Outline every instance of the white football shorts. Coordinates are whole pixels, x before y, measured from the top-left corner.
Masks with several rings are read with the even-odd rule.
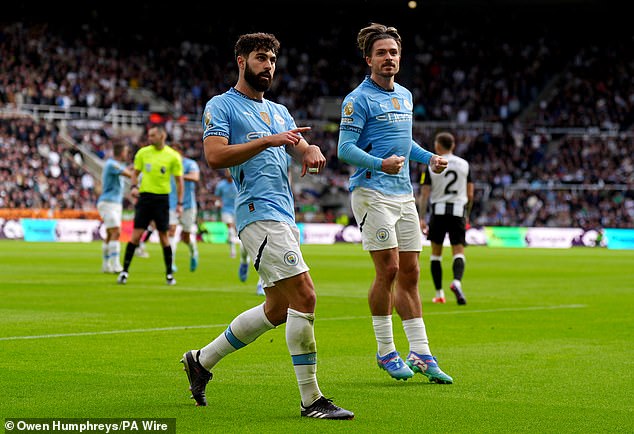
[[[228,212],[221,212],[221,221],[226,224],[234,224],[235,222],[235,217],[234,213]]]
[[[255,268],[262,279],[264,288],[274,286],[275,282],[298,275],[309,270],[309,268],[304,261],[300,248],[300,236],[298,228],[283,222],[267,220],[263,221],[257,221],[249,224],[240,232],[239,237],[243,246],[252,260]]]
[[[98,203],[97,208],[99,214],[104,222],[106,229],[115,228],[121,227],[122,221],[122,204],[120,203],[102,201]]]
[[[353,213],[361,232],[363,249],[367,251],[383,250],[398,247],[400,251],[409,252],[421,252],[423,243],[418,213],[413,195],[386,195],[378,191],[364,188],[355,188],[351,195],[351,204]]]
[[[180,223],[183,231],[196,234],[198,230],[197,225],[197,208],[189,208],[183,210],[180,218],[178,218],[177,214],[175,209],[170,209],[169,214],[169,225],[176,225]]]

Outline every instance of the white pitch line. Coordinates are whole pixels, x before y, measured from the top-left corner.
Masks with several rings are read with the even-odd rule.
[[[545,310],[572,309],[584,308],[588,306],[584,304],[571,304],[569,305],[541,306],[518,308],[505,308],[493,309],[471,310],[462,310],[465,308],[460,308],[460,310],[447,312],[430,312],[424,313],[424,316],[429,315],[437,315],[458,314],[481,313],[508,312],[513,312]]]
[[[0,337],[0,341],[19,340],[54,338],[65,337],[90,336],[120,334],[135,333],[143,333],[161,331],[170,331],[190,329],[196,329],[220,327],[227,327],[227,324],[217,324],[215,325],[205,325],[183,326],[166,327],[145,329],[112,330],[108,331],[87,332],[83,332],[60,334],[36,335],[28,336]]]
[[[113,330],[107,331],[85,332],[58,334],[23,336],[0,337],[0,341],[27,340],[68,337],[107,335],[135,333],[147,333],[165,331],[171,331],[191,329],[198,329],[228,327],[228,324],[212,324],[210,325],[203,325],[181,326],[166,327],[143,329]],[[541,306],[518,308],[485,309],[481,310],[456,310],[448,312],[427,312],[423,316],[436,315],[443,315],[481,313],[514,312],[545,310],[568,309],[584,308],[588,305],[580,304],[573,304],[569,305]],[[367,319],[369,316],[354,316],[350,317],[319,318],[319,321],[337,321]]]

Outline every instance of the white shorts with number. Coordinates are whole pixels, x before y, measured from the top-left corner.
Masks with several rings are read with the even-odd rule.
[[[266,220],[267,221],[257,221],[249,224],[240,232],[239,237],[243,246],[252,260],[255,268],[262,279],[264,287],[274,286],[275,282],[298,275],[309,270],[309,268],[304,261],[299,244],[300,236],[298,228],[282,222]]]
[[[105,225],[106,229],[117,228],[121,227],[122,217],[122,203],[107,202],[103,201],[98,203],[97,208],[99,214],[103,220]]]
[[[351,195],[351,202],[353,213],[361,232],[363,249],[367,251],[383,250],[398,247],[400,251],[409,252],[421,252],[423,243],[418,213],[413,195],[386,195],[378,191],[364,188],[355,188]]]
[[[197,233],[197,208],[189,208],[183,210],[180,219],[178,216],[175,209],[170,209],[169,214],[169,225],[176,225],[180,223],[184,232]]]

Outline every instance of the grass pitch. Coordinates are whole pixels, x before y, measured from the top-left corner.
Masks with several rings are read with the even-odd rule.
[[[448,304],[434,306],[427,247],[421,254],[421,294],[430,346],[442,369],[454,378],[454,385],[433,385],[421,376],[399,383],[375,366],[375,346],[366,292],[374,275],[369,257],[359,245],[307,246],[302,247],[318,293],[315,329],[318,353],[318,378],[323,394],[356,414],[353,421],[328,421],[299,418],[299,396],[282,325],[220,362],[207,389],[209,407],[197,408],[189,398],[187,378],[179,361],[185,351],[203,346],[220,334],[236,314],[263,301],[255,292],[257,277],[252,269],[246,284],[237,279],[238,260],[229,258],[227,245],[200,244],[200,269],[190,274],[186,248],[181,245],[177,252],[177,286],[165,285],[161,253],[157,245],[149,245],[150,258],[134,258],[127,286],[116,285],[116,275],[101,274],[101,245],[2,241],[0,245],[0,415],[4,418],[175,418],[177,433],[415,432],[480,433],[550,432],[555,433],[634,432],[634,315],[634,252],[584,248],[564,250],[468,248],[464,286],[469,305],[459,307],[448,288],[451,276],[450,253],[445,250],[444,273]],[[393,317],[397,349],[405,355],[409,349],[397,314]]]

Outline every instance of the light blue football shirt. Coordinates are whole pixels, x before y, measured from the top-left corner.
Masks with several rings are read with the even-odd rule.
[[[339,158],[358,167],[350,178],[349,187],[350,191],[357,187],[362,187],[377,190],[388,195],[413,194],[410,177],[409,160],[413,159],[427,164],[433,154],[421,148],[412,138],[413,113],[412,94],[408,89],[394,82],[394,91],[386,91],[367,76],[362,83],[344,98],[342,105],[338,151]],[[402,170],[396,175],[386,174],[380,170],[382,160],[393,155],[404,156],[405,160]]]
[[[221,213],[229,213],[233,214],[235,211],[235,201],[238,191],[236,186],[234,182],[223,178],[216,185],[214,194],[220,198],[222,202]]]
[[[188,180],[184,180],[183,205],[183,209],[197,208],[196,199],[196,182]],[[186,157],[183,157],[182,161],[183,165],[183,175],[199,172],[199,167],[196,161]],[[169,196],[169,203],[170,209],[174,210],[177,205],[177,190],[175,178],[172,175],[171,180],[171,188]]]
[[[235,204],[236,208],[236,224],[238,232],[253,221],[268,220],[280,221],[295,226],[294,200],[288,176],[286,147],[270,147],[241,164],[229,168],[238,190]],[[207,102],[203,115],[203,140],[209,136],[220,136],[228,139],[229,145],[243,143],[296,128],[295,121],[284,106],[265,99],[261,100],[254,100],[232,88],[226,92],[213,97]]]
[[[97,202],[105,202],[122,203],[123,199],[123,193],[124,181],[121,173],[125,168],[125,164],[113,158],[109,158],[105,163],[102,174],[102,192]]]

